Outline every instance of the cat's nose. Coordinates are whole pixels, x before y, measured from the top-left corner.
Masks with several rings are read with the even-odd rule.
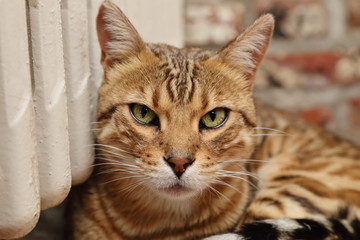
[[[170,157],[172,158],[165,159],[165,160],[173,170],[177,177],[180,178],[183,173],[185,172],[186,168],[190,166],[191,165],[193,161],[191,159],[182,157]]]

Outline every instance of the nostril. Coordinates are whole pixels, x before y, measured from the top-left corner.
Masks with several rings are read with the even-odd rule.
[[[173,170],[176,166],[175,163],[168,161],[167,162],[170,166]]]
[[[185,163],[184,166],[184,170],[185,170],[193,163],[191,162],[187,163]]]
[[[192,163],[193,162],[192,160],[188,158],[178,157],[172,157],[168,159],[164,159],[169,165],[177,176],[180,178],[180,177],[185,171]]]

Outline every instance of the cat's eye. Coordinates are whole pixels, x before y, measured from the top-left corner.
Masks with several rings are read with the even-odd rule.
[[[227,116],[227,110],[223,108],[216,108],[205,114],[201,119],[201,120],[200,124],[205,127],[208,128],[217,128],[221,126],[225,123]]]
[[[155,113],[151,109],[144,105],[137,104],[134,104],[130,105],[132,115],[136,121],[137,120],[140,123],[145,124],[149,124],[153,122],[157,117]]]

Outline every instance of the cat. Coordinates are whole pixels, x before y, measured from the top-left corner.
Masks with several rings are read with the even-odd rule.
[[[104,70],[103,81],[99,91],[96,139],[96,163],[93,175],[84,185],[74,188],[71,196],[70,239],[237,239],[241,240],[286,239],[360,239],[360,149],[314,125],[295,118],[253,98],[252,90],[256,70],[262,59],[270,42],[274,26],[274,18],[268,14],[262,16],[241,34],[218,52],[193,48],[180,49],[164,44],[145,43],[124,14],[111,1],[105,1],[100,7],[97,19],[97,30],[101,51],[101,60]]]

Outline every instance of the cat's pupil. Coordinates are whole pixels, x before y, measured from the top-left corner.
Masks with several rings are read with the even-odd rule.
[[[143,119],[147,114],[148,112],[148,108],[145,106],[143,106],[141,111],[141,115]]]
[[[211,120],[214,121],[216,117],[216,114],[214,110],[212,110],[209,114]]]

